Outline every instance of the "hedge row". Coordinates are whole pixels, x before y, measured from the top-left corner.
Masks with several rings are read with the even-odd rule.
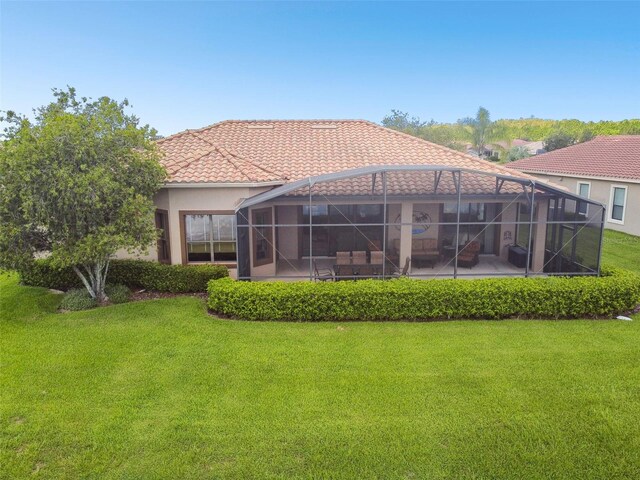
[[[228,270],[225,266],[211,265],[167,265],[152,261],[138,260],[111,260],[107,280],[111,284],[122,284],[132,288],[142,288],[155,291],[176,293],[205,292],[207,288],[207,284],[210,280],[228,277]],[[46,259],[42,259],[35,262],[31,268],[20,272],[22,283],[26,285],[65,290],[84,287],[72,268],[68,268],[60,270],[54,269]]]
[[[605,270],[602,277],[493,278],[470,280],[426,280],[404,279],[386,281],[374,280],[331,282],[242,282],[227,278],[208,282],[208,306],[215,313],[247,320],[330,321],[384,321],[444,319],[556,318],[581,318],[612,315],[632,309],[640,302],[640,277],[630,272],[619,270]]]

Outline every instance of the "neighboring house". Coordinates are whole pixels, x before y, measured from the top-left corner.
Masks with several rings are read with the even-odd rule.
[[[575,216],[575,209],[587,205],[593,211],[604,208],[596,202],[586,202],[571,193],[537,182],[526,174],[362,120],[297,120],[293,121],[225,121],[197,130],[188,130],[158,141],[169,178],[156,197],[158,227],[164,232],[152,257],[162,262],[190,264],[218,263],[230,266],[232,275],[245,279],[278,278],[313,278],[316,271],[331,268],[341,276],[389,276],[407,264],[409,274],[420,277],[475,275],[535,275],[561,273],[598,274],[599,266],[600,225]],[[556,222],[547,224],[549,213]]]
[[[534,156],[545,152],[543,141],[531,141],[519,139],[515,139],[511,141],[498,141],[485,145],[481,153],[481,154],[469,143],[465,144],[466,153],[475,156],[483,158],[501,158],[502,153],[513,147],[524,147],[530,155]]]
[[[587,197],[607,205],[606,220],[605,227],[640,236],[640,136],[599,136],[589,141],[533,157],[509,163],[509,167],[534,175],[554,184],[562,186],[582,196]]]

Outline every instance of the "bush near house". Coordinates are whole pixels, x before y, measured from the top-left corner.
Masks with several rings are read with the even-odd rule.
[[[97,307],[98,303],[96,299],[92,298],[89,294],[86,288],[78,288],[76,289],[71,289],[65,293],[59,307],[62,310],[74,311],[85,310]]]
[[[640,276],[628,271],[604,268],[602,277],[496,278],[469,280],[424,280],[402,279],[389,281],[371,280],[314,283],[310,282],[239,282],[228,278],[209,282],[209,308],[216,313],[248,320],[333,321],[423,320],[434,319],[496,319],[517,317],[554,318],[579,318],[611,315],[633,309],[640,301]]]
[[[129,301],[131,296],[131,290],[126,285],[118,284],[113,285],[106,285],[105,291],[109,299],[109,302],[113,304],[118,304],[125,303]]]
[[[178,293],[205,292],[207,288],[207,284],[210,280],[223,278],[228,276],[228,270],[225,266],[211,265],[167,265],[152,261],[140,260],[111,260],[107,280],[108,284],[119,284],[134,288],[140,288],[156,291]],[[35,261],[31,267],[20,272],[22,283],[26,285],[65,290],[83,287],[79,279],[71,268],[59,270],[52,267],[49,261],[45,259]]]

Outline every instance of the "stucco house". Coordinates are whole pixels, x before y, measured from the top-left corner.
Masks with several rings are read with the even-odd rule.
[[[528,173],[556,185],[561,186],[584,197],[590,198],[607,206],[605,227],[635,235],[640,235],[640,136],[625,135],[623,136],[600,136],[586,142],[510,163],[509,167]]]
[[[157,225],[164,233],[150,257],[166,263],[218,263],[228,265],[233,275],[241,279],[312,279],[327,271],[334,277],[389,277],[403,270],[415,277],[509,275],[598,274],[602,205],[538,181],[524,173],[361,120],[278,120],[274,121],[225,121],[197,130],[188,130],[158,141],[169,178],[155,198]],[[575,214],[586,205],[592,215],[588,218]]]

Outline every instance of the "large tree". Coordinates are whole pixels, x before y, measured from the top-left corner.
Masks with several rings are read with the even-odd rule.
[[[492,137],[493,133],[493,123],[490,118],[490,112],[485,108],[479,107],[475,118],[466,118],[459,121],[459,123],[471,127],[471,142],[478,155],[482,156],[486,145]]]
[[[525,146],[514,146],[507,150],[504,155],[504,162],[510,162],[530,157],[532,155]]]
[[[549,152],[555,150],[568,147],[576,143],[576,138],[572,135],[567,133],[561,132],[554,132],[545,139],[543,143],[545,150]]]
[[[12,112],[5,112],[0,119],[7,124],[0,150],[0,267],[20,269],[27,268],[36,256],[47,255],[55,266],[73,268],[92,297],[101,302],[107,301],[104,291],[110,260],[119,249],[144,251],[157,239],[152,198],[165,179],[166,173],[159,163],[160,153],[153,141],[156,132],[147,125],[141,126],[137,117],[126,113],[128,101],[117,102],[105,96],[94,100],[77,97],[74,88],[63,90],[53,89],[54,101],[34,111],[35,117],[33,121]]]
[[[381,123],[385,127],[400,131],[414,135],[419,135],[421,128],[426,125],[426,122],[421,121],[419,117],[413,117],[409,118],[409,114],[407,112],[403,112],[399,110],[392,109],[391,114],[384,117]]]

